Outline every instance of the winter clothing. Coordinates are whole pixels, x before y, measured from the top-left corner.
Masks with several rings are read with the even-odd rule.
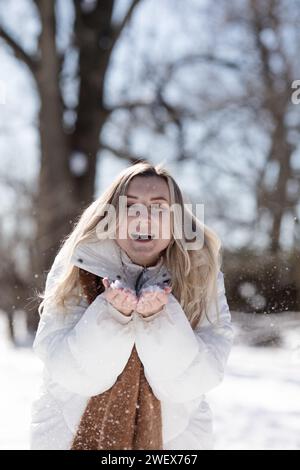
[[[162,422],[160,401],[155,396],[145,377],[142,363],[137,353],[135,346],[133,346],[132,352],[124,369],[112,387],[101,394],[91,397],[81,419],[70,450],[139,450],[162,449]],[[105,290],[101,278],[80,268],[80,281],[85,295],[89,303],[93,302],[97,296]]]
[[[35,352],[44,363],[44,374],[40,392],[32,407],[31,438],[31,449],[70,449],[79,424],[90,398],[108,391],[116,382],[129,360],[134,346],[143,366],[145,377],[161,407],[163,449],[212,449],[214,444],[211,411],[205,398],[205,393],[217,386],[223,379],[226,364],[233,340],[233,328],[225,293],[223,273],[218,271],[218,300],[220,312],[220,324],[210,324],[206,318],[193,330],[180,304],[173,294],[169,294],[169,300],[162,310],[148,318],[142,318],[135,310],[128,318],[107,302],[101,292],[90,305],[83,297],[77,306],[69,299],[70,312],[65,316],[55,305],[47,304],[41,317],[33,346]],[[133,289],[139,289],[156,284],[168,283],[170,275],[161,257],[155,266],[144,268],[132,261],[113,239],[101,240],[96,239],[92,241],[83,241],[77,245],[71,260],[73,264],[100,277],[108,276],[110,280],[118,279]],[[62,250],[56,257],[47,278],[46,289],[51,287],[65,262],[65,256]],[[213,303],[207,313],[214,323],[218,317]]]

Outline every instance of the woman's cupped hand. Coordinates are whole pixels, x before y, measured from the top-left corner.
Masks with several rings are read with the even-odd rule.
[[[118,283],[111,283],[107,277],[104,277],[102,281],[105,288],[105,296],[106,300],[122,313],[128,317],[133,311],[137,311],[141,316],[146,317],[158,312],[167,304],[169,295],[172,289],[169,285],[162,288],[157,286],[153,289],[142,289],[139,297],[131,288],[119,286]]]

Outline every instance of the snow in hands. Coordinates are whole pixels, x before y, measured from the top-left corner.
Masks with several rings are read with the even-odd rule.
[[[114,289],[125,289],[129,291],[134,294],[136,293],[121,281],[117,279],[110,284],[110,287]],[[141,290],[141,294],[143,292],[164,292],[164,288],[157,284],[158,285],[151,285],[146,287]]]

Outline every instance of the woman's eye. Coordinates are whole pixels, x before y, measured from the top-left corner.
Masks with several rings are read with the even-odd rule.
[[[169,210],[167,209],[170,207],[165,204],[161,203],[162,204],[156,204],[158,205],[154,206],[154,209],[157,208],[161,209],[165,211],[165,210]]]
[[[135,204],[127,204],[127,208],[129,213],[130,211],[130,215],[138,215],[140,213],[141,209],[140,207]],[[133,207],[133,210],[131,211],[128,210],[132,207]]]
[[[153,212],[154,213],[155,213],[155,209],[159,209],[158,208],[164,211],[168,211],[169,210],[169,206],[165,204],[159,204],[159,203],[155,205],[151,208]],[[127,206],[125,207],[129,208],[133,206],[135,206],[135,207],[137,211],[141,210],[143,209],[139,207],[135,204],[127,204]]]

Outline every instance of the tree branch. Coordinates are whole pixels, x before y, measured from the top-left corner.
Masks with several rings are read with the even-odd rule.
[[[135,8],[140,2],[142,0],[133,0],[128,10],[121,23],[116,27],[114,29],[112,37],[111,49],[113,49],[113,48],[120,36],[122,32],[125,28],[129,22],[132,16],[133,12]]]
[[[167,65],[163,78],[156,91],[157,96],[151,101],[138,100],[133,102],[124,102],[116,105],[110,108],[106,108],[107,113],[110,114],[115,111],[124,109],[128,111],[132,111],[137,108],[144,108],[148,109],[152,107],[156,104],[164,107],[174,122],[175,120],[185,112],[183,109],[179,109],[174,107],[164,99],[163,92],[165,85],[168,84],[171,79],[173,74],[181,67],[193,64],[198,61],[215,63],[217,65],[238,70],[240,69],[239,65],[228,60],[217,57],[210,54],[190,54],[179,59],[175,62]],[[191,111],[189,111],[189,117],[193,117]]]
[[[33,58],[34,57],[29,56],[19,44],[4,30],[2,26],[0,26],[0,37],[4,39],[7,44],[12,48],[15,54],[16,58],[24,62],[29,68],[35,77],[38,61]]]
[[[137,100],[138,101],[134,101],[130,102],[130,101],[117,104],[111,107],[106,107],[105,109],[108,115],[115,111],[120,110],[134,111],[137,108],[145,108],[147,109],[153,105],[153,101],[149,101]]]
[[[106,150],[112,153],[119,158],[124,160],[128,160],[129,162],[133,164],[137,163],[141,161],[145,161],[148,159],[141,157],[136,156],[138,155],[133,155],[132,153],[119,149],[114,148],[109,145],[110,144],[101,143],[100,150]]]

